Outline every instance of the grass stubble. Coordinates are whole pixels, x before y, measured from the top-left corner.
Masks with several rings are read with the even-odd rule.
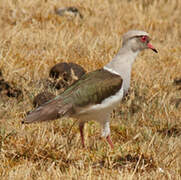
[[[0,2],[0,68],[6,81],[23,90],[23,98],[18,99],[0,98],[0,178],[5,179],[181,179],[181,142],[180,137],[181,133],[181,106],[176,106],[171,99],[181,98],[181,89],[173,84],[174,78],[181,78],[181,10],[181,4],[179,0],[128,1],[108,0],[92,1],[84,0],[73,1],[69,0],[23,1],[4,0]],[[112,137],[115,147],[113,151],[104,140],[100,140],[99,126],[94,122],[89,122],[86,126],[86,147],[82,149],[77,126],[71,127],[74,121],[71,119],[57,120],[53,122],[28,125],[22,125],[21,121],[27,111],[32,108],[32,100],[35,95],[42,91],[43,87],[38,88],[31,83],[48,77],[49,69],[57,62],[73,62],[82,65],[88,72],[101,67],[114,57],[121,46],[121,35],[131,29],[141,29],[150,33],[153,45],[158,49],[159,55],[147,50],[141,53],[133,67],[130,98],[121,103],[113,112],[111,125]],[[54,14],[54,9],[67,6],[76,6],[84,17],[61,17]]]

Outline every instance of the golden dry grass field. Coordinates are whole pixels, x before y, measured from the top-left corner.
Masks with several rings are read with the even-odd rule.
[[[177,101],[181,96],[181,87],[173,83],[175,78],[181,78],[181,0],[73,0],[1,0],[0,5],[0,66],[4,79],[14,86],[22,90],[24,96],[19,99],[0,96],[0,180],[13,179],[17,180],[42,179],[140,179],[181,179],[181,105]],[[104,139],[100,139],[100,126],[94,122],[89,122],[86,126],[86,148],[82,148],[77,124],[72,127],[74,120],[70,119],[58,120],[40,124],[22,125],[21,122],[26,112],[32,109],[32,101],[34,96],[43,90],[32,83],[48,76],[50,68],[58,62],[74,62],[80,64],[88,71],[100,68],[113,58],[121,46],[121,35],[131,29],[147,30],[152,38],[152,43],[160,52],[156,54],[150,50],[140,53],[133,67],[130,97],[122,103],[114,112],[111,123],[112,140],[116,145],[112,151]],[[65,16],[59,16],[54,12],[55,8],[73,6],[78,8],[84,18]]]

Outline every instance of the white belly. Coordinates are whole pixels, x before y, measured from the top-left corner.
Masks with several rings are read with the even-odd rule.
[[[109,97],[102,101],[101,104],[91,105],[88,106],[83,108],[78,108],[77,111],[78,112],[77,117],[78,117],[83,120],[84,119],[86,121],[92,120],[101,121],[101,117],[105,114],[111,113],[114,108],[118,105],[123,97],[123,88],[122,88],[114,95]]]

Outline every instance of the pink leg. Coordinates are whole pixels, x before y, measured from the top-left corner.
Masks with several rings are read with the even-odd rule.
[[[107,141],[113,150],[114,146],[110,137],[110,136],[109,134],[106,138]]]
[[[82,146],[85,147],[84,139],[84,135],[83,131],[84,127],[84,123],[80,122],[82,123],[79,123],[79,127],[80,133],[81,138]]]

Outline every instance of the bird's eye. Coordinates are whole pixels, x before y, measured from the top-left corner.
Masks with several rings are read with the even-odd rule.
[[[148,39],[147,36],[142,36],[141,39],[142,42],[148,41],[146,40]]]

